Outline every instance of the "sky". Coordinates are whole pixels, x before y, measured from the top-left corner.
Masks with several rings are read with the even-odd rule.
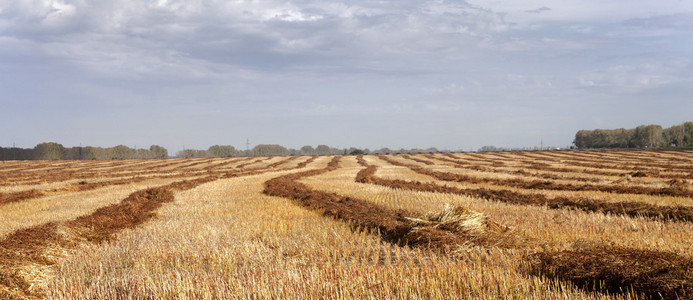
[[[57,142],[69,147],[82,145],[109,147],[121,144],[141,148],[159,144],[173,153],[182,149],[206,149],[213,144],[232,145],[239,149],[260,144],[280,144],[290,148],[323,144],[341,148],[429,148],[470,151],[485,145],[504,147],[568,146],[579,129],[628,128],[654,123],[667,127],[693,120],[693,1],[673,0],[508,0],[428,1],[424,0],[280,1],[123,0],[119,1],[61,0],[0,0],[0,146],[31,148],[42,142]]]

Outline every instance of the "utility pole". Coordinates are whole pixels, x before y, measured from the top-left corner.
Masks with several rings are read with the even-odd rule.
[[[543,141],[543,139],[541,139],[541,143],[540,150],[544,150]]]
[[[250,143],[248,137],[246,140],[246,155],[249,156],[250,156],[249,147]]]

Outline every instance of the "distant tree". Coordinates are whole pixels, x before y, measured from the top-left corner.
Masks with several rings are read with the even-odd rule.
[[[227,145],[215,145],[210,147],[207,151],[211,157],[229,157],[238,156],[238,152],[233,146]]]
[[[299,153],[302,155],[313,155],[315,154],[315,150],[312,146],[308,145],[307,145],[300,148]]]
[[[683,145],[685,133],[684,124],[680,125],[677,125],[663,130],[664,139],[668,146],[675,147],[680,147]]]
[[[149,152],[150,150],[152,154],[152,158],[168,158],[168,153],[167,149],[161,146],[157,145],[152,145],[151,147],[150,145]]]
[[[693,122],[688,122],[664,129],[659,125],[642,125],[632,129],[608,129],[580,130],[576,133],[574,143],[578,148],[624,148],[629,147],[648,148],[671,147],[693,147]]]
[[[210,156],[208,151],[204,150],[186,149],[177,152],[177,156],[180,158],[203,158],[208,157]]]
[[[333,151],[332,150],[329,146],[325,145],[319,145],[315,148],[315,152],[314,150],[315,155],[331,155]]]
[[[495,146],[489,145],[485,146],[483,146],[477,150],[479,151],[477,152],[491,152],[500,151],[500,149]]]
[[[252,155],[257,156],[287,156],[291,154],[288,149],[282,146],[275,144],[261,144],[256,146],[252,150]]]
[[[108,148],[106,149],[109,154],[111,159],[126,159],[133,158],[135,153],[135,150],[128,147],[124,145],[119,145],[114,147]]]
[[[646,147],[651,148],[656,147],[660,147],[664,145],[663,128],[659,125],[643,125],[636,127],[633,136],[633,142],[636,147]]]
[[[0,160],[29,160],[34,159],[34,149],[29,149],[14,147],[4,148],[0,147]]]
[[[64,159],[71,160],[81,160],[84,148],[82,147],[70,147],[72,148],[67,148],[65,151]]]
[[[683,129],[684,132],[682,146],[685,147],[693,147],[693,122],[687,122],[682,124],[684,128]]]
[[[34,159],[39,160],[59,160],[64,158],[66,151],[63,145],[53,142],[49,142],[47,143],[42,143],[35,146],[33,150]]]
[[[630,129],[618,128],[620,129],[610,130],[607,131],[609,135],[610,145],[609,147],[614,148],[625,148],[632,147],[632,142],[634,130]]]
[[[366,153],[362,150],[357,148],[351,147],[352,148],[348,149],[348,154],[351,155],[361,155]]]
[[[87,147],[83,147],[81,159],[84,160],[94,160],[98,159],[97,156],[97,152],[99,149],[94,147],[88,146]]]
[[[372,152],[374,154],[390,154],[394,152],[390,149],[386,147],[379,149]]]

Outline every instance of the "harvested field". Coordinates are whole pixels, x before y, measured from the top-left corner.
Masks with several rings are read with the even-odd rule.
[[[693,151],[568,151],[431,154],[372,156],[217,158],[160,160],[0,162],[0,298],[21,299],[52,298],[71,299],[176,298],[467,298],[598,299],[693,299]]]

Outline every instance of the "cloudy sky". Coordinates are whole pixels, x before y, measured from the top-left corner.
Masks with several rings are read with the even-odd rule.
[[[362,0],[339,2],[304,0],[293,1],[147,0],[100,1],[80,0],[0,0],[0,146],[32,147],[40,142],[55,141],[67,146],[163,145],[172,153],[184,148],[204,149],[215,144],[230,144],[244,150],[245,144],[276,143],[292,148],[322,144],[340,147],[389,148],[435,148],[455,150],[475,150],[484,145],[521,147],[570,145],[577,129],[633,127],[643,124],[659,124],[666,127],[693,120],[693,0],[555,0],[436,1],[414,0],[388,1]]]

